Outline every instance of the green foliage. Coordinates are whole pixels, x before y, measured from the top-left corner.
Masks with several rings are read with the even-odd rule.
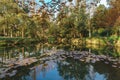
[[[40,1],[41,5],[39,10],[36,9],[29,9],[30,6],[33,6],[35,8],[34,6],[38,4],[31,3],[29,6],[27,2],[22,2],[20,6],[17,2],[16,2],[12,0],[2,0],[4,1],[0,1],[0,36],[10,38],[10,39],[15,38],[19,38],[17,37],[24,38],[31,38],[40,41],[40,40],[43,41],[55,42],[55,40],[65,38],[66,42],[71,42],[69,41],[73,38],[85,38],[89,36],[89,33],[92,33],[92,37],[97,37],[95,36],[104,37],[109,37],[113,35],[116,35],[118,40],[119,32],[119,26],[120,24],[118,15],[119,7],[118,3],[111,3],[111,4],[113,7],[114,8],[108,7],[110,8],[107,8],[103,5],[98,6],[93,14],[93,15],[90,19],[90,14],[89,16],[86,12],[86,8],[88,8],[87,4],[83,4],[87,2],[83,1],[84,0],[77,1],[81,3],[81,5],[77,3],[75,6],[69,5],[65,5],[65,3],[64,2],[60,3],[60,2],[56,0],[54,1],[55,3],[53,4],[52,2],[46,3]],[[55,5],[59,6],[59,7],[50,9],[51,6],[55,6]],[[69,0],[68,1],[71,5],[72,1],[73,0]],[[52,15],[56,12],[55,11],[59,13],[56,15]],[[100,1],[98,0],[94,2],[96,2],[96,4]],[[112,42],[113,39],[110,39],[109,42]],[[110,11],[115,11],[115,13],[113,13]],[[116,10],[114,7],[117,7]],[[91,4],[91,6],[95,6],[93,5]],[[36,10],[36,14],[34,11]]]
[[[49,43],[54,43],[55,42],[55,38],[53,37],[49,37],[48,40]]]
[[[12,41],[10,40],[14,41],[24,39],[20,37],[9,38],[5,37],[0,37],[0,40]]]

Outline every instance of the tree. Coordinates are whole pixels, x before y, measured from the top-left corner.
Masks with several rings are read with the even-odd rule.
[[[106,19],[107,15],[107,10],[105,6],[103,5],[99,5],[99,7],[97,7],[97,8],[92,19],[91,20],[91,24],[94,29],[94,33],[97,34],[95,33],[99,33],[99,30],[106,29],[107,28],[106,21],[107,23]],[[105,35],[104,33],[103,35]]]
[[[97,8],[97,11],[96,11],[92,20],[92,23],[95,23],[91,25],[94,25],[94,29],[96,25],[96,29],[98,27],[99,28],[103,28],[104,30],[103,34],[104,33],[103,35],[105,36],[109,36],[113,34],[114,34],[114,30],[118,29],[114,27],[116,26],[113,25],[115,25],[117,20],[119,16],[120,5],[119,7],[120,3],[120,2],[116,0],[117,1],[112,1],[110,4],[109,2],[110,6],[109,8],[105,8],[105,6],[101,5]]]
[[[6,25],[6,29],[5,27],[4,29],[3,32],[4,30],[4,35],[8,34],[6,35],[13,37],[14,34],[12,33],[19,29],[18,27],[20,19],[20,15],[19,17],[20,14],[25,14],[23,10],[21,10],[13,0],[5,0],[0,3],[4,4],[0,6],[4,8],[0,11],[2,11],[1,15],[2,14],[1,18],[2,17],[3,18],[1,22],[0,22],[2,25]],[[22,16],[23,18],[23,15]]]

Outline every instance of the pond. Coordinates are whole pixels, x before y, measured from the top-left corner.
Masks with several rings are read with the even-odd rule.
[[[107,55],[108,54],[114,53],[116,56],[117,57],[119,56],[119,52],[117,52],[114,48],[113,50],[110,48],[101,47],[101,49],[90,48],[86,47],[67,46],[59,46],[53,45],[47,46],[42,44],[38,44],[36,45],[29,45],[29,47],[24,46],[6,47],[1,47],[0,50],[0,70],[5,67],[4,64],[6,65],[5,62],[10,61],[21,60],[25,58],[32,57],[37,57],[40,61],[37,62],[31,65],[18,68],[17,71],[16,75],[9,77],[10,76],[6,76],[3,80],[40,80],[120,80],[120,68],[118,67],[114,67],[110,64],[106,64],[105,62],[101,61],[96,62],[92,63],[87,63],[71,57],[61,56],[62,57],[57,57],[53,56],[53,58],[46,56],[38,57],[45,53],[53,52],[54,53],[58,52],[63,53],[70,53],[74,51],[77,53],[82,51],[91,52],[98,55],[103,53]],[[107,54],[106,52],[107,50],[108,52]],[[72,48],[74,47],[74,49]],[[113,56],[112,54],[111,56]],[[105,50],[106,48],[106,51]]]

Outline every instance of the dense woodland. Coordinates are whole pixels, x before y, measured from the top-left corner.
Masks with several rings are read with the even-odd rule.
[[[111,37],[119,39],[120,33],[120,0],[107,0],[109,7],[105,7],[105,5],[98,5],[100,1],[101,0],[94,0],[93,2],[90,0],[74,0],[75,1],[73,5],[73,0],[62,0],[63,1],[58,0],[54,0],[47,2],[46,2],[43,0],[39,0],[39,2],[35,2],[35,0],[1,0],[0,3],[0,38],[29,38],[37,40],[44,40],[42,41],[55,40],[60,41],[62,38],[69,39],[69,40],[73,38],[80,38],[103,37]]]

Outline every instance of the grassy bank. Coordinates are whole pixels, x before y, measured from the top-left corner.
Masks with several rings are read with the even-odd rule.
[[[13,45],[17,45],[22,43],[26,43],[30,42],[31,39],[27,38],[17,37],[8,38],[10,37],[0,37],[0,46]]]
[[[38,39],[27,38],[17,37],[10,38],[8,37],[0,37],[0,46],[3,45],[10,45],[25,44],[31,44],[39,42],[39,43],[42,42],[47,43],[45,42],[52,44],[50,43],[54,44],[55,42],[55,44],[60,43],[58,44],[63,43],[66,45],[66,44],[77,45],[87,45],[85,44],[89,45],[87,44],[92,45],[100,45],[107,46],[105,45],[111,46],[120,47],[120,38],[116,37],[99,37],[85,38],[70,38],[72,39],[63,38],[59,41],[60,40],[52,39],[53,40],[49,39],[45,41],[41,39],[42,40]]]
[[[81,39],[77,38],[75,39],[71,39],[71,43],[74,45],[85,44],[100,45],[106,45],[113,46],[120,47],[120,38],[110,37],[94,37],[92,38],[85,38]]]

